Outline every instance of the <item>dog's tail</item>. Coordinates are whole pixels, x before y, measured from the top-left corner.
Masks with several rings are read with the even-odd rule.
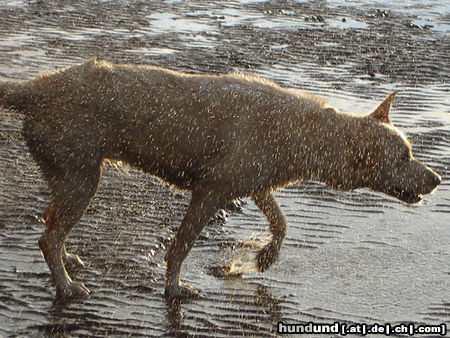
[[[22,82],[18,81],[14,81],[12,82],[0,82],[0,107],[11,108],[21,111],[21,107],[26,99],[27,97],[27,92],[24,85],[26,81]]]

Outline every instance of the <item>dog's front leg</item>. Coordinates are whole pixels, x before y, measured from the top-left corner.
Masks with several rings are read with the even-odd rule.
[[[165,288],[165,294],[170,298],[186,298],[199,296],[199,291],[186,284],[180,282],[181,265],[190,251],[203,228],[205,227],[209,220],[219,209],[222,205],[217,197],[210,191],[208,192],[193,192],[191,201],[186,214],[166,255],[165,259],[167,263],[166,281]]]
[[[259,208],[267,217],[270,223],[269,229],[273,235],[271,241],[264,246],[258,253],[256,258],[259,271],[263,272],[273,264],[277,260],[280,248],[286,234],[287,228],[287,222],[283,212],[278,205],[271,192],[266,192],[257,194],[252,197],[254,201]]]

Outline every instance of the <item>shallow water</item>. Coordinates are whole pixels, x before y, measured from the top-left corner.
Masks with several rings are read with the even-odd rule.
[[[86,302],[55,305],[48,269],[38,250],[37,242],[44,225],[38,221],[50,197],[45,182],[31,159],[20,133],[22,120],[13,113],[2,110],[0,120],[0,336],[140,336],[228,335],[275,336],[277,322],[416,323],[437,324],[450,322],[450,187],[449,28],[449,5],[444,1],[421,1],[389,2],[332,1],[261,2],[252,0],[208,3],[200,1],[136,2],[119,1],[85,2],[0,2],[0,80],[27,79],[46,69],[69,65],[92,56],[116,62],[150,63],[190,72],[215,72],[244,71],[270,78],[283,85],[319,93],[342,111],[369,112],[387,94],[394,90],[400,91],[392,112],[392,120],[414,142],[414,154],[444,176],[442,185],[420,205],[410,206],[383,195],[362,189],[349,193],[336,192],[313,182],[288,187],[275,194],[288,218],[290,227],[279,261],[265,273],[247,273],[240,277],[226,279],[215,277],[210,268],[223,265],[233,253],[233,244],[240,240],[264,236],[268,223],[250,199],[241,209],[228,212],[226,219],[217,216],[204,231],[185,264],[184,279],[207,294],[203,299],[167,305],[163,296],[164,254],[189,202],[189,194],[174,193],[165,185],[133,169],[126,173],[109,166],[105,170],[97,195],[88,211],[69,238],[68,250],[79,253],[87,267],[70,273],[75,279],[83,281],[93,294]]]

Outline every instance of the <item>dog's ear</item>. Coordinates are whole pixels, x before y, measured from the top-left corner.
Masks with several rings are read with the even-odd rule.
[[[397,92],[393,92],[385,98],[381,104],[370,114],[370,116],[379,120],[386,123],[391,123],[390,116],[389,118],[389,113],[393,103],[396,93]]]

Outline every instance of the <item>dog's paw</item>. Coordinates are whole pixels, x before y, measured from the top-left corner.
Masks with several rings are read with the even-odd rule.
[[[272,242],[267,244],[257,253],[256,260],[257,265],[260,272],[263,272],[269,268],[273,263],[277,261],[279,253],[278,249]]]
[[[69,283],[67,287],[60,289],[57,290],[57,292],[56,297],[58,301],[65,301],[73,299],[84,299],[88,298],[91,292],[86,287],[83,283],[79,282],[73,282],[73,281]]]
[[[66,268],[67,269],[71,270],[72,269],[80,267],[85,267],[85,264],[77,254],[73,254],[67,253],[67,254],[63,256],[63,261]]]
[[[165,296],[170,299],[177,299],[196,298],[200,298],[202,295],[201,291],[187,284],[181,282],[177,285],[175,285],[170,287],[166,286],[165,291]]]

